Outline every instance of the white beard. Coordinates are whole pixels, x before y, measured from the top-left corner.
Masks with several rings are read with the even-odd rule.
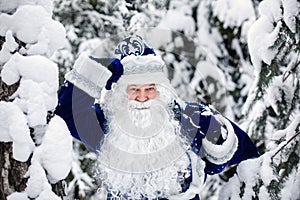
[[[116,96],[109,101],[113,104],[107,105],[106,116],[108,117],[109,131],[100,148],[96,175],[104,187],[112,193],[120,193],[117,195],[131,199],[140,199],[144,197],[151,199],[177,194],[181,192],[181,186],[185,177],[190,176],[187,169],[190,163],[186,153],[188,146],[183,138],[180,137],[180,130],[179,123],[171,118],[171,110],[166,103],[159,100],[152,100],[142,103],[127,100]],[[111,106],[116,102],[118,106]]]
[[[150,105],[149,101],[147,102],[142,103],[133,101],[130,101],[129,104],[129,116],[130,120],[134,123],[134,125],[141,128],[144,128],[149,127],[152,121],[152,117],[150,109]]]

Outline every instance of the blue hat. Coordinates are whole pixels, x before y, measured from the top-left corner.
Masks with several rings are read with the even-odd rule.
[[[119,54],[121,58],[97,58],[90,55],[90,58],[105,66],[112,72],[112,76],[109,78],[105,87],[109,91],[111,88],[112,84],[117,82],[121,84],[137,84],[156,83],[169,82],[169,81],[163,71],[163,69],[165,64],[160,56],[156,55],[154,49],[149,47],[140,36],[134,35],[124,39],[124,40],[119,43],[115,49],[115,54]]]

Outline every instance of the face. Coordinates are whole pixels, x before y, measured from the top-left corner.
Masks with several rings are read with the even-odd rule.
[[[128,95],[128,99],[130,100],[134,100],[140,102],[145,102],[149,100],[154,99],[156,98],[158,94],[155,84],[147,84],[139,85],[131,84],[133,85],[128,85],[126,91]]]

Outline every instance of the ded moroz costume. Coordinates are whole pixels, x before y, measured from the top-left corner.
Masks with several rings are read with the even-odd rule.
[[[209,106],[197,103],[184,102],[179,99],[164,72],[165,63],[143,40],[140,36],[133,35],[120,42],[114,52],[121,55],[120,59],[116,58],[99,58],[82,53],[74,64],[74,68],[65,75],[66,80],[59,91],[59,101],[55,113],[64,119],[72,135],[87,145],[96,152],[98,156],[95,175],[101,184],[101,188],[106,199],[199,199],[199,194],[204,183],[206,176],[222,172],[227,166],[236,164],[247,159],[260,156],[256,147],[247,134],[234,123]],[[126,91],[127,85],[155,84],[158,94],[157,98],[142,102],[129,101]]]

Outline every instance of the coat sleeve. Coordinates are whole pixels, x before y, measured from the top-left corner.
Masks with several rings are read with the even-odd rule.
[[[248,135],[238,126],[233,122],[228,119],[209,107],[208,106],[196,103],[187,103],[184,110],[182,112],[181,123],[185,133],[190,140],[193,151],[203,158],[206,163],[205,173],[210,174],[214,174],[222,172],[227,166],[237,164],[244,160],[257,157],[260,155],[255,145]]]
[[[81,141],[94,151],[96,151],[104,134],[104,132],[106,121],[102,110],[99,104],[94,104],[95,99],[68,81],[65,81],[62,85],[59,91],[58,96],[58,104],[56,108],[55,113],[64,119],[72,136],[77,139]]]
[[[244,160],[252,158],[256,158],[260,156],[256,146],[250,138],[246,132],[245,132],[238,126],[233,122],[229,120],[234,130],[234,132],[237,137],[237,148],[234,150],[233,155],[229,160],[227,160],[223,163],[217,163],[210,159],[204,158],[206,162],[206,166],[205,171],[208,174],[214,174],[222,172],[225,168],[226,167],[232,165],[237,164],[243,161]],[[221,145],[223,144],[218,144]]]

